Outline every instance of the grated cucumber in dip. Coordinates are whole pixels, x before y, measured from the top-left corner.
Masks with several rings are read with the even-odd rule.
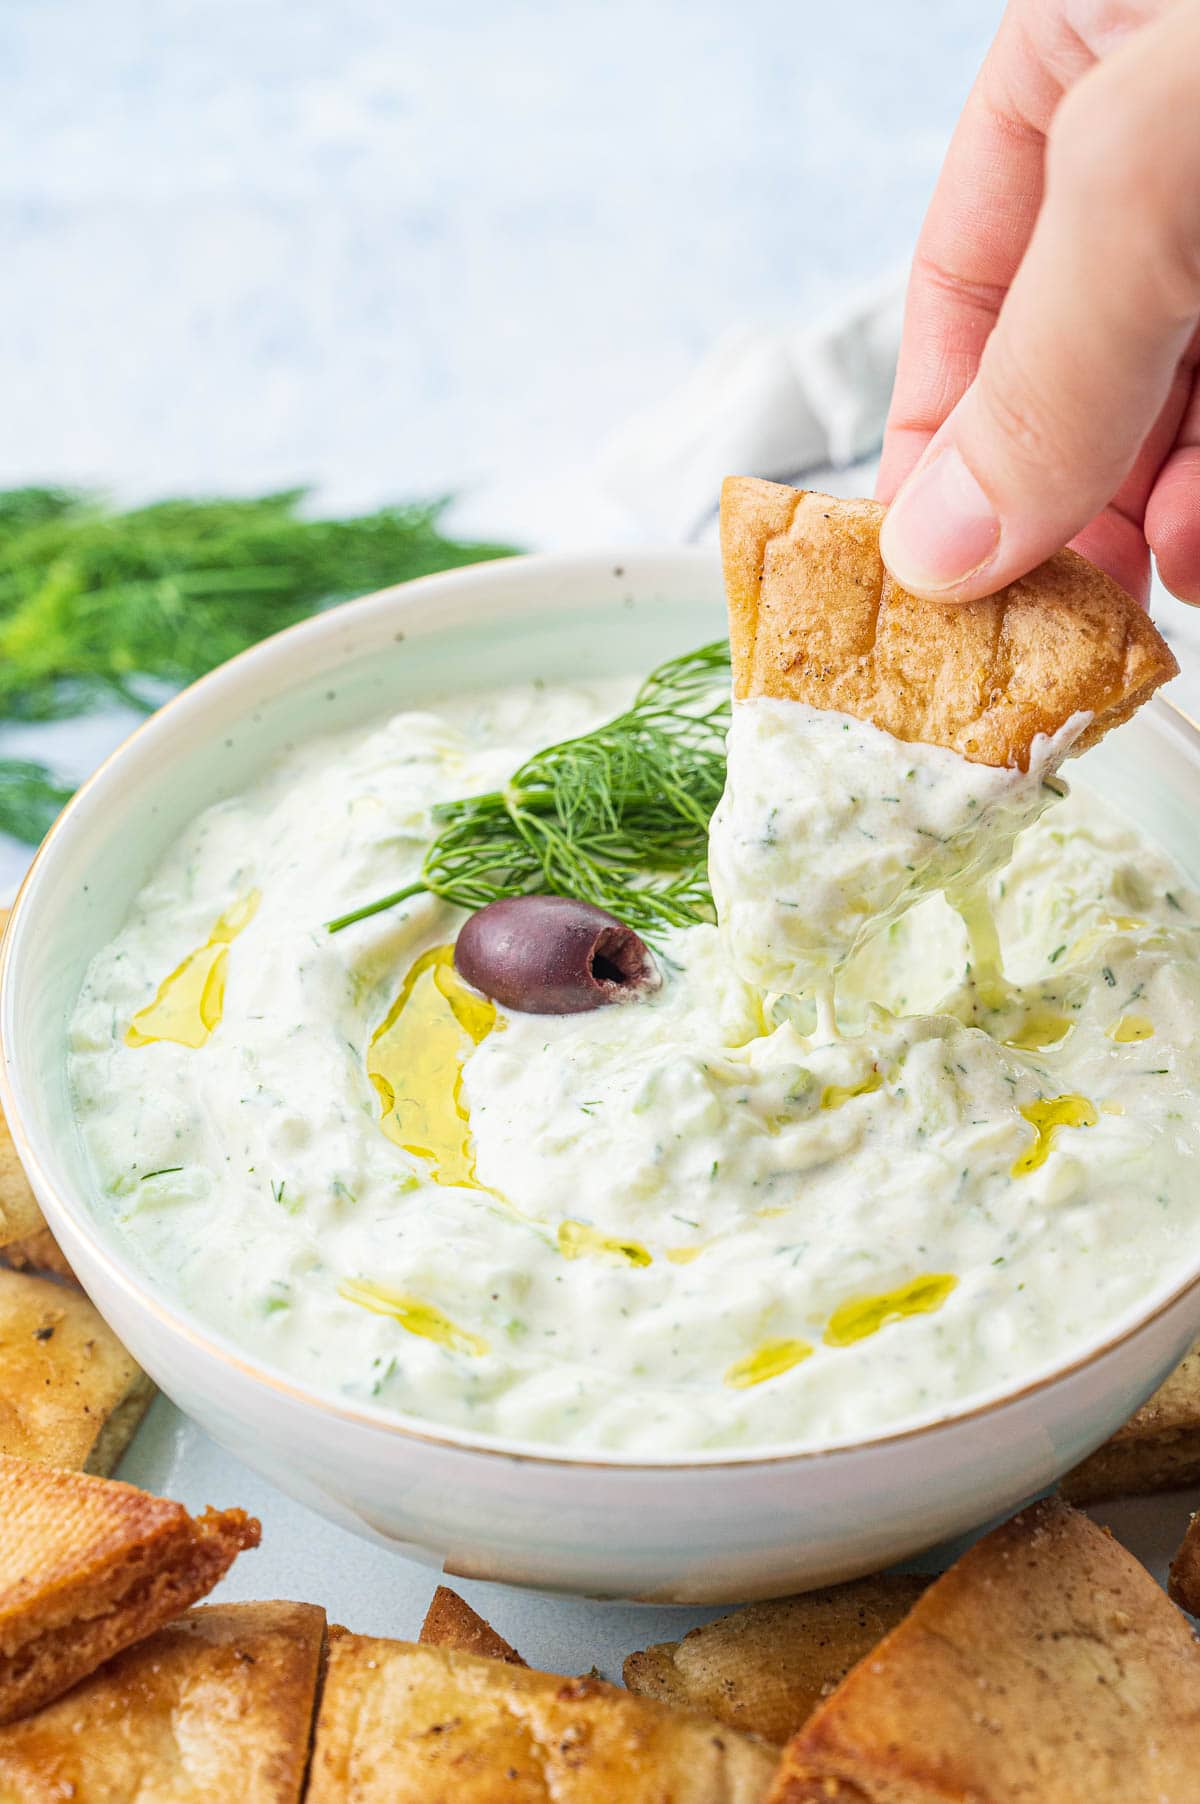
[[[1063,790],[1048,775],[1091,719],[1077,714],[1053,739],[1035,739],[1028,771],[975,764],[942,747],[906,744],[867,721],[788,700],[759,698],[734,704],[729,735],[726,791],[711,824],[709,863],[714,895],[734,964],[742,977],[766,990],[790,994],[810,992],[840,970],[855,947],[887,926],[922,896],[948,888],[957,900],[969,898],[1010,855],[1016,838]]]
[[[537,748],[605,720],[632,690],[528,687],[441,705],[297,748],[250,791],[209,809],[188,827],[89,971],[70,1026],[71,1078],[100,1213],[163,1290],[260,1361],[357,1404],[550,1447],[666,1455],[700,1449],[821,1446],[913,1423],[1020,1380],[1095,1339],[1200,1244],[1196,1187],[1200,906],[1175,868],[1083,784],[1061,802],[1031,773],[995,773],[832,715],[814,732],[788,702],[735,708],[730,786],[714,831],[713,882],[724,923],[667,927],[654,942],[663,986],[636,1001],[558,1017],[502,1010],[457,978],[449,951],[464,914],[427,894],[331,935],[324,923],[418,879],[437,803],[496,789]],[[987,898],[968,929],[940,893],[968,857]],[[837,970],[837,1002],[815,1009],[812,990]]]

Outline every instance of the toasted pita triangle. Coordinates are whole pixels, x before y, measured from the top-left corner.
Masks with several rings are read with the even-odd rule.
[[[0,1453],[97,1472],[110,1472],[128,1443],[153,1394],[153,1386],[78,1288],[16,1271],[0,1270]]]
[[[298,1804],[304,1782],[324,1632],[324,1610],[308,1604],[270,1602],[200,1607],[121,1654],[37,1715],[0,1729],[0,1797],[8,1804],[47,1804],[50,1799],[74,1799],[89,1804]]]
[[[21,1164],[4,1115],[0,1111],[0,1248],[12,1242],[26,1239],[45,1228],[45,1222]]]
[[[440,1585],[435,1589],[418,1638],[421,1645],[443,1647],[520,1666],[527,1664],[513,1647],[459,1595],[450,1588]]]
[[[1160,1387],[1112,1437],[1080,1464],[1067,1473],[1060,1483],[1060,1494],[1070,1503],[1082,1505],[1113,1497],[1178,1489],[1200,1483],[1200,1342],[1196,1343]]]
[[[769,1804],[949,1804],[949,1800],[1028,1800],[1030,1804],[1126,1804],[1135,1799],[1194,1804],[1200,1770],[1200,1650],[1184,1618],[1145,1570],[1108,1533],[1061,1502],[1046,1501],[1027,1510],[981,1540],[925,1593],[899,1627],[859,1664],[787,1747]]]
[[[1195,1616],[1200,1612],[1200,1512],[1191,1516],[1184,1538],[1170,1564],[1168,1591],[1171,1598],[1178,1606]]]
[[[327,1673],[315,1736],[309,1804],[494,1804],[681,1804],[760,1804],[777,1763],[773,1751],[720,1725],[641,1700],[599,1680],[563,1678],[439,1648],[361,1637],[331,1630]]]
[[[196,1520],[179,1504],[109,1480],[59,1470],[21,1459],[0,1456],[0,1723],[12,1721],[57,1696],[111,1656],[179,1614],[216,1585],[240,1551],[258,1544],[259,1524],[240,1510],[207,1511]]]
[[[883,1574],[830,1588],[750,1605],[692,1630],[679,1642],[657,1644],[627,1657],[622,1674],[630,1691],[676,1707],[694,1710],[776,1745],[787,1741],[856,1663],[900,1622],[930,1581],[915,1575]]]
[[[50,1274],[79,1289],[78,1280],[61,1249],[48,1228],[42,1228],[21,1239],[15,1240],[0,1248],[0,1267],[37,1274]]]
[[[1026,769],[1034,737],[1054,734],[1080,711],[1093,717],[1071,750],[1081,751],[1134,712],[1179,666],[1149,617],[1116,583],[1067,549],[990,599],[949,606],[912,597],[893,581],[879,555],[880,503],[841,499],[734,476],[722,486],[721,539],[728,601],[735,696],[788,698],[867,720],[901,740],[945,746],[973,762]]]
[[[12,1242],[26,1239],[44,1229],[45,1225],[40,1209],[21,1164],[4,1115],[0,1110],[0,1249]],[[0,938],[4,933],[10,910],[0,908]]]

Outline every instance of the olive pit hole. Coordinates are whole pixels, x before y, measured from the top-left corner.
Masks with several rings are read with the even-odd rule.
[[[597,982],[624,985],[638,984],[643,978],[645,966],[644,947],[626,930],[604,929],[595,943],[590,962],[590,970]]]

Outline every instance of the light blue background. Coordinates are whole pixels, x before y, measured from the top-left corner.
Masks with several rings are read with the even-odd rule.
[[[59,476],[142,492],[316,482],[336,506],[413,493],[467,492],[471,521],[543,543],[572,533],[537,510],[537,496],[566,467],[585,466],[599,437],[680,377],[729,324],[801,320],[862,279],[906,260],[951,127],[1000,9],[988,0],[866,0],[842,5],[724,0],[460,0],[454,5],[367,0],[6,0],[0,6],[0,396],[0,482]]]

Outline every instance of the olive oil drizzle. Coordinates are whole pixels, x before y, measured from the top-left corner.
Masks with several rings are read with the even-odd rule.
[[[829,1348],[844,1348],[879,1332],[884,1327],[914,1315],[931,1313],[940,1308],[959,1282],[952,1273],[923,1274],[890,1291],[848,1300],[832,1313],[822,1339]],[[811,1343],[797,1339],[776,1339],[765,1342],[748,1355],[727,1367],[723,1382],[734,1388],[748,1388],[782,1375],[814,1353]]]
[[[844,1086],[832,1084],[825,1086],[822,1091],[820,1107],[825,1111],[836,1110],[854,1098],[874,1093],[880,1089],[883,1081],[881,1073],[875,1068],[859,1083]]]
[[[799,1339],[775,1339],[763,1343],[750,1354],[729,1366],[724,1375],[724,1384],[737,1389],[749,1388],[782,1375],[812,1355],[814,1350],[811,1344]]]
[[[262,897],[255,888],[219,916],[206,943],[187,956],[162,982],[152,1002],[134,1015],[124,1037],[127,1045],[135,1048],[161,1042],[172,1042],[195,1050],[204,1045],[223,1017],[229,945],[254,917]]]
[[[1039,1051],[1062,1045],[1073,1031],[1074,1024],[1068,1018],[1054,1013],[1034,1010],[1030,1013],[1017,1031],[1002,1043],[1011,1049],[1026,1051]]]
[[[915,1315],[931,1313],[940,1308],[957,1285],[958,1279],[952,1274],[934,1273],[921,1275],[890,1291],[849,1300],[833,1311],[823,1337],[826,1346],[837,1348],[849,1346],[874,1334],[887,1325]]]
[[[469,1126],[469,1113],[462,1097],[464,1057],[498,1026],[497,1007],[468,988],[454,970],[452,945],[442,945],[430,949],[415,960],[389,1013],[371,1038],[366,1071],[382,1103],[381,1126],[384,1134],[404,1151],[428,1163],[431,1178],[439,1184],[479,1188]]]
[[[1105,914],[1100,916],[1096,925],[1084,933],[1071,945],[1067,957],[1067,963],[1076,963],[1113,937],[1114,934],[1135,932],[1147,927],[1149,923],[1141,917],[1125,916],[1114,916]]]
[[[695,1243],[676,1246],[666,1249],[665,1256],[669,1262],[682,1266],[692,1263],[705,1249],[705,1243]]]
[[[433,1304],[405,1293],[396,1292],[368,1280],[346,1279],[338,1287],[339,1295],[349,1302],[377,1314],[389,1317],[414,1336],[429,1340],[454,1352],[475,1357],[488,1353],[488,1345],[482,1338],[455,1323]]]
[[[1149,1018],[1139,1015],[1124,1015],[1111,1024],[1107,1032],[1107,1037],[1117,1044],[1128,1044],[1140,1042],[1153,1037],[1155,1031],[1153,1023]]]
[[[959,915],[967,934],[972,978],[977,994],[986,1006],[1001,1007],[1007,994],[1003,965],[1002,950],[994,915],[984,888],[972,891],[957,893],[949,898]]]
[[[559,1226],[557,1233],[558,1250],[567,1258],[591,1257],[612,1259],[636,1267],[644,1267],[652,1264],[652,1256],[648,1249],[640,1242],[615,1236],[608,1236],[588,1224],[574,1220],[564,1220]]]
[[[1035,1128],[1035,1139],[1012,1166],[1012,1177],[1024,1176],[1044,1164],[1050,1153],[1057,1131],[1061,1128],[1083,1128],[1097,1125],[1098,1113],[1094,1104],[1086,1097],[1069,1093],[1023,1106],[1019,1112]]]

